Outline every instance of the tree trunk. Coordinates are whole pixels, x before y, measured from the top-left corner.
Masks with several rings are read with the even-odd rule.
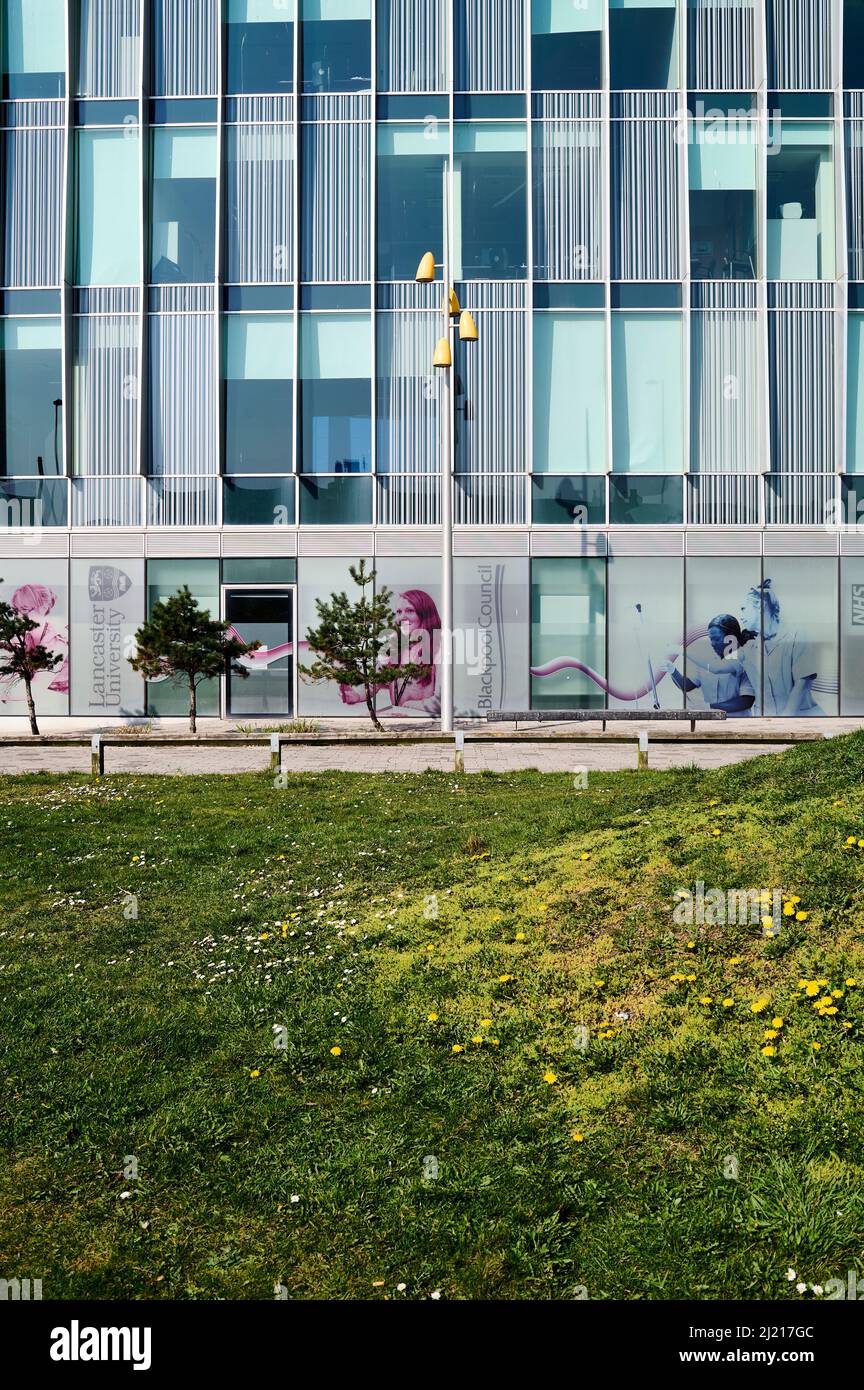
[[[378,731],[383,733],[384,729],[377,715],[374,700],[374,693],[369,686],[364,686],[367,708],[374,727]]]
[[[190,733],[197,734],[197,688],[194,679],[190,679],[189,686],[190,693],[189,716],[189,727]]]
[[[31,735],[39,736],[40,732],[37,723],[35,705],[32,692],[32,686],[30,678],[25,675],[24,680]]]

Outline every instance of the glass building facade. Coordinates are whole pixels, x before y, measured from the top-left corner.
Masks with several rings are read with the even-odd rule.
[[[864,174],[864,0],[35,0],[4,0],[0,10],[0,592],[34,604],[69,650],[67,666],[42,692],[45,713],[172,712],[180,694],[144,684],[114,657],[156,597],[184,578],[218,611],[283,654],[238,691],[211,689],[210,713],[358,712],[345,694],[300,682],[294,666],[318,598],[345,584],[349,563],[368,556],[418,632],[440,629],[440,384],[431,368],[443,287],[413,282],[423,251],[443,260],[445,207],[449,205],[452,280],[479,325],[477,345],[457,344],[452,368],[458,708],[719,706],[731,714],[864,714]],[[404,712],[436,712],[435,680],[381,699]],[[7,690],[0,713],[21,712]]]

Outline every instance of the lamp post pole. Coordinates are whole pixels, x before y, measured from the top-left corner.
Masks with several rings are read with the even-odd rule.
[[[443,733],[452,732],[454,727],[453,669],[453,461],[455,428],[454,419],[455,387],[452,377],[455,345],[453,334],[454,319],[458,319],[458,340],[475,343],[478,337],[476,325],[470,311],[461,309],[451,283],[451,208],[452,174],[449,165],[445,160],[443,171],[443,304],[444,332],[437,342],[432,365],[442,376],[439,393],[440,473],[440,508],[442,568],[440,670],[441,676],[441,704],[440,727]],[[427,250],[421,259],[415,278],[418,283],[435,283],[435,262],[433,253]]]
[[[440,513],[442,558],[441,701],[440,729],[442,733],[452,732],[454,725],[453,672],[453,500],[454,386],[452,378],[453,366],[448,364],[440,373],[441,389]],[[452,324],[450,294],[450,203],[451,183],[449,166],[446,160],[443,168],[444,238],[444,280],[442,310],[444,317],[444,331],[450,351],[452,365]]]

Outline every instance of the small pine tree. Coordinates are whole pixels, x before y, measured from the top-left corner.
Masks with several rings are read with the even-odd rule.
[[[362,689],[369,715],[375,728],[384,732],[375,708],[375,697],[379,689],[396,682],[427,678],[432,667],[429,663],[380,664],[380,653],[388,646],[397,627],[395,615],[391,607],[392,591],[386,588],[374,589],[376,570],[367,571],[364,560],[359,567],[350,566],[351,578],[361,591],[358,599],[352,601],[345,592],[331,595],[329,600],[315,600],[320,624],[307,633],[306,640],[310,649],[317,658],[311,666],[299,666],[300,673],[314,680],[331,680],[341,685]],[[372,586],[371,597],[366,594],[367,586]]]
[[[247,644],[229,633],[230,625],[211,618],[208,610],[202,610],[186,585],[175,594],[155,604],[149,618],[135,633],[137,652],[129,660],[132,667],[147,678],[167,676],[186,680],[189,692],[189,729],[194,734],[197,730],[197,687],[203,680],[219,676],[228,668],[240,677],[248,677],[248,670],[236,664],[239,658],[260,647],[260,641]]]
[[[25,614],[21,613],[8,602],[0,600],[0,676],[16,678],[24,683],[31,733],[38,736],[40,731],[37,723],[32,683],[37,673],[52,671],[62,664],[64,654],[52,652],[41,643],[34,642],[31,635],[40,625]]]

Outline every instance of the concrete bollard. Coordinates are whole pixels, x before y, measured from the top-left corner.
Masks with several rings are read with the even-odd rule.
[[[456,774],[464,773],[465,769],[464,753],[465,741],[465,736],[464,731],[456,731],[454,735],[454,770]]]
[[[101,734],[94,734],[91,739],[91,775],[96,778],[101,778],[104,774],[105,767],[104,758],[104,747]]]
[[[648,768],[648,757],[649,737],[647,731],[641,731],[638,736],[637,769]]]
[[[281,743],[279,733],[273,733],[270,737],[270,773],[279,773],[281,770]]]

